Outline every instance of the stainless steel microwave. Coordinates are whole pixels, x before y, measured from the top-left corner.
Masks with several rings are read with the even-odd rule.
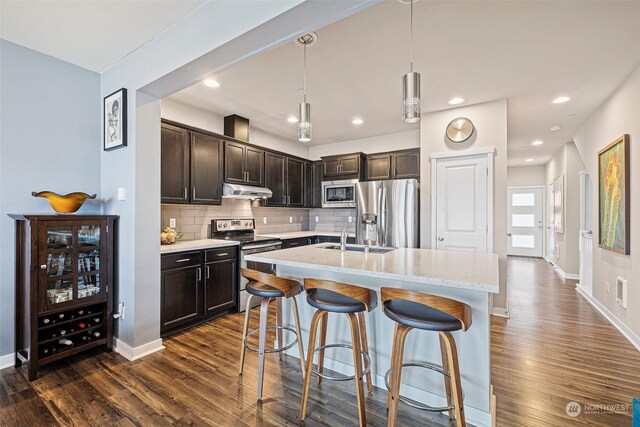
[[[322,181],[322,208],[356,208],[356,186],[359,181],[356,178],[351,180],[331,181]]]

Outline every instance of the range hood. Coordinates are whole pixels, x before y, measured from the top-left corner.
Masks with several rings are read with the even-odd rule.
[[[233,199],[256,200],[254,199],[268,198],[272,197],[272,191],[266,188],[260,187],[232,184],[225,183],[223,187],[223,198]]]

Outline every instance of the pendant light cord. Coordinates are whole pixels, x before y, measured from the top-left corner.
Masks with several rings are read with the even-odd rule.
[[[307,101],[307,97],[306,99],[307,94],[306,89],[306,75],[307,59],[306,52],[307,44],[305,39],[305,43],[303,47],[304,68],[303,79],[303,88],[304,100],[305,104]]]
[[[414,0],[410,0],[410,61],[411,59],[410,66],[410,72],[413,72],[413,4]]]

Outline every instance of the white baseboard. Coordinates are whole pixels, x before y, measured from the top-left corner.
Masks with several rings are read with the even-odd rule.
[[[446,398],[406,384],[402,384],[401,392],[403,396],[431,406],[447,406]],[[481,427],[488,427],[492,426],[492,415],[490,411],[486,412],[465,404],[464,408],[467,421],[476,426]],[[345,375],[353,375],[353,366],[338,361],[333,359],[325,358],[324,367],[338,373]],[[372,381],[374,386],[381,389],[386,390],[386,386],[384,380],[384,376],[377,375],[372,373]],[[299,353],[297,347],[293,347],[285,353],[299,358]]]
[[[567,273],[549,257],[545,256],[544,259],[553,265],[554,268],[563,279],[579,280],[580,278],[578,273]]]
[[[640,337],[637,335],[595,298],[584,289],[584,287],[577,287],[577,291],[603,315],[639,352],[640,350]]]
[[[0,369],[4,369],[6,368],[13,367],[15,362],[15,355],[12,353],[4,355],[0,355]]]
[[[131,361],[138,359],[150,354],[164,349],[165,348],[162,344],[162,339],[158,339],[140,346],[134,348],[122,341],[117,338],[114,338],[114,351],[120,354],[127,359]]]
[[[492,307],[491,311],[491,315],[498,317],[506,318],[510,318],[508,301],[507,303],[507,307],[506,308],[498,307]]]

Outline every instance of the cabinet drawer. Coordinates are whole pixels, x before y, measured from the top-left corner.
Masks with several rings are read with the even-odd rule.
[[[163,270],[167,269],[191,266],[198,265],[202,264],[202,251],[196,251],[194,252],[183,252],[179,253],[162,255],[161,258],[161,269]]]
[[[304,238],[300,238],[288,239],[282,241],[282,249],[284,249],[301,246],[305,246],[309,244],[309,238],[305,237]]]
[[[210,262],[219,261],[236,258],[236,247],[234,246],[227,247],[218,249],[206,250],[205,253],[205,262]]]

